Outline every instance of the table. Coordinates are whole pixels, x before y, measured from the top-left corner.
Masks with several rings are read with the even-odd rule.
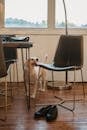
[[[27,95],[27,87],[25,82],[25,78],[24,67],[24,58],[23,49],[26,49],[26,59],[29,58],[30,58],[30,48],[34,46],[33,45],[32,42],[9,42],[5,41],[7,42],[3,42],[3,47],[9,47],[19,49],[21,49],[22,65],[23,69],[23,75],[24,83],[25,91],[25,95],[27,104],[27,108],[29,111],[30,105],[30,73],[29,76],[29,95]]]

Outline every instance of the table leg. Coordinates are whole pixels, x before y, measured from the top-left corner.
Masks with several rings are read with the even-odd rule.
[[[27,95],[27,92],[28,90],[27,90],[27,87],[25,82],[25,71],[24,71],[24,55],[23,55],[23,49],[21,49],[21,56],[22,56],[23,78],[24,79],[25,95],[26,96],[26,101],[27,101],[27,107],[29,111],[29,108],[30,108],[30,73],[29,73],[29,95]],[[30,50],[28,49],[28,58],[30,57]],[[26,50],[27,51],[27,50]],[[27,52],[26,53],[27,53]]]

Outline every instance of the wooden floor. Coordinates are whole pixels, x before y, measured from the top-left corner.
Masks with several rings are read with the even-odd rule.
[[[58,108],[58,116],[56,120],[51,122],[47,122],[44,118],[37,120],[34,119],[34,112],[38,110],[41,106],[36,105],[39,104],[45,104],[49,103],[50,104],[59,102],[59,100],[55,98],[54,99],[54,95],[60,96],[61,97],[65,99],[72,99],[72,90],[58,91],[57,89],[54,93],[53,90],[48,89],[44,92],[42,92],[38,91],[36,99],[31,99],[31,107],[28,113],[27,109],[26,104],[23,84],[22,83],[18,85],[18,87],[15,88],[15,86],[17,86],[17,84],[13,84],[15,93],[14,92],[14,97],[11,106],[8,107],[8,110],[7,119],[5,122],[1,121],[0,122],[0,130],[87,130],[87,88],[87,84],[85,84],[85,89],[86,95],[85,99],[80,101],[76,101],[76,107],[74,113],[71,112],[59,106],[57,106]],[[76,99],[83,99],[82,84],[75,86],[76,93]],[[69,102],[65,104],[68,105],[70,107],[72,106],[72,102]],[[2,111],[4,110],[0,109],[0,118],[3,116]]]

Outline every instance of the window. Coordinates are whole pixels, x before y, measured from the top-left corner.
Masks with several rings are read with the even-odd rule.
[[[0,16],[0,27],[16,28],[44,28],[64,28],[65,24],[65,16],[63,4],[63,0],[0,0],[1,4],[0,5],[0,14],[3,14],[1,15]],[[67,12],[67,16],[68,26],[70,28],[87,28],[87,17],[86,13],[87,7],[87,0],[65,0],[66,8]],[[4,4],[5,2],[5,6]]]
[[[5,27],[15,27],[24,28],[22,27],[27,28],[47,28],[47,0],[13,0],[15,1],[11,0],[5,0]]]
[[[87,15],[85,15],[85,14],[87,10],[87,0],[65,0],[67,15],[68,27],[71,28],[87,28]],[[56,0],[55,3],[55,27],[57,28],[64,27],[65,23],[64,17],[65,19],[65,17],[63,5],[63,0]]]

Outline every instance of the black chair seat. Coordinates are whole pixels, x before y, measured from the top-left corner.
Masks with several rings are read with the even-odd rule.
[[[56,71],[62,71],[71,70],[75,69],[75,66],[71,66],[63,67],[55,67],[54,64],[46,64],[39,62],[38,61],[37,66],[39,66],[49,70]]]
[[[20,37],[15,36],[17,37],[12,36],[14,37],[9,37],[8,41],[12,42],[10,41],[15,42],[28,42],[29,41],[29,37],[28,36]]]

